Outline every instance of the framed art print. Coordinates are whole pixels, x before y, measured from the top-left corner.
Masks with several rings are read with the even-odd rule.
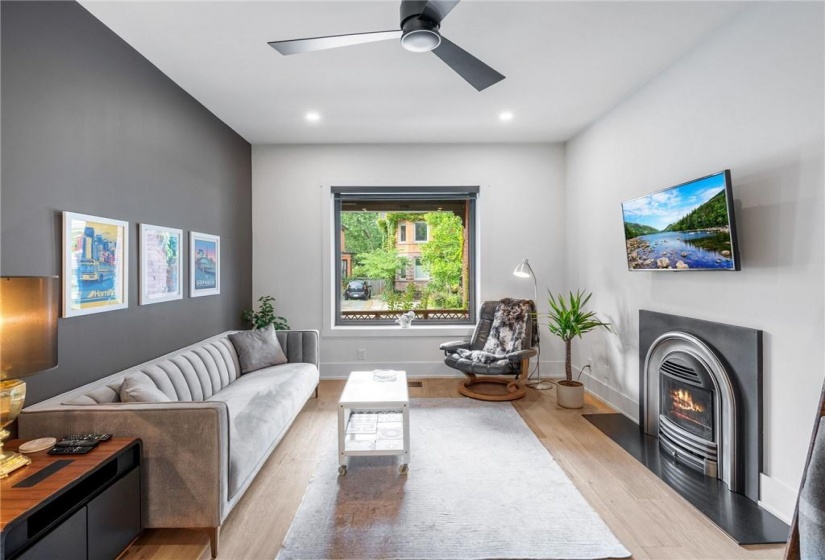
[[[182,299],[183,295],[183,287],[182,230],[145,224],[140,224],[140,305],[150,304]]]
[[[220,237],[202,233],[190,232],[190,297],[196,297],[220,294]]]
[[[128,308],[128,222],[70,212],[63,212],[63,317],[71,317]]]

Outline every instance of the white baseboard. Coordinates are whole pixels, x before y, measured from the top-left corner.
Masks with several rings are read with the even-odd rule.
[[[760,496],[759,505],[783,521],[790,525],[796,505],[797,495],[797,490],[763,473],[760,473]]]
[[[585,386],[587,392],[611,406],[638,424],[639,422],[639,404],[635,401],[601,381],[586,373],[583,373],[581,379]]]
[[[353,362],[344,362],[322,363],[320,370],[322,379],[346,379],[351,371],[370,371],[376,369],[385,369],[405,371],[408,378],[443,377],[463,377],[462,373],[446,366],[443,361],[435,362],[377,362],[355,361]]]
[[[464,377],[463,373],[446,366],[443,361],[427,362],[377,362],[356,361],[352,362],[322,362],[320,369],[321,379],[346,379],[351,371],[369,371],[375,369],[390,369],[406,371],[408,378],[460,378]],[[563,362],[542,361],[540,371],[542,378],[563,378]]]

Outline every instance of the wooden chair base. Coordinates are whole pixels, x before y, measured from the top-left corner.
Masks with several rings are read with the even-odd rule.
[[[520,399],[526,395],[526,389],[520,385],[519,379],[496,377],[488,377],[480,378],[471,374],[468,378],[459,383],[458,389],[459,393],[467,397],[479,400],[488,401],[510,401]],[[499,390],[492,392],[478,392],[473,388],[487,385],[493,386],[500,385],[504,385],[504,392]]]

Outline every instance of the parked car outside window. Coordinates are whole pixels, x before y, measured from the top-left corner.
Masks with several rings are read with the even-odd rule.
[[[344,300],[357,299],[361,299],[366,300],[370,299],[371,294],[369,285],[366,281],[358,280],[349,282],[344,292]]]

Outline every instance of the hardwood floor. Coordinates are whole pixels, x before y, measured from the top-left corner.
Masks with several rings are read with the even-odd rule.
[[[513,402],[516,408],[591,505],[601,516],[635,559],[668,560],[757,560],[782,558],[783,545],[740,547],[665,484],[582,417],[581,413],[614,412],[609,407],[588,395],[584,410],[568,410],[557,407],[554,390],[542,391],[528,390],[526,398]],[[297,510],[325,443],[335,437],[336,405],[344,381],[322,381],[318,399],[311,399],[289,432],[262,469],[221,530],[220,558],[226,560],[273,560]],[[150,529],[122,556],[129,560],[200,560],[209,558],[207,533],[173,529]],[[456,378],[423,379],[422,387],[409,388],[412,398],[459,397]],[[524,477],[530,477],[530,466],[525,464]]]

